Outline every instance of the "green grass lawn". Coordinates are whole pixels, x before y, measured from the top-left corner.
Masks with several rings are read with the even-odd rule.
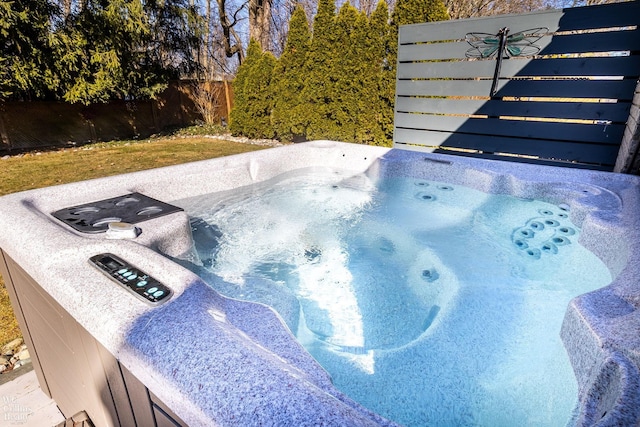
[[[0,160],[0,196],[20,191],[37,188],[165,166],[253,151],[267,147],[200,137],[174,137],[139,141],[112,142],[94,144],[72,149],[39,153],[31,153]],[[3,281],[0,276],[0,346],[21,335],[9,301],[8,295]]]

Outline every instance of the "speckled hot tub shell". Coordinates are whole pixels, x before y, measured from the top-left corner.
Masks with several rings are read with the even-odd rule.
[[[275,312],[266,306],[223,298],[197,276],[170,260],[192,250],[191,233],[187,214],[179,212],[137,223],[143,233],[133,240],[108,240],[104,234],[85,234],[72,229],[50,215],[57,210],[136,192],[167,202],[251,184],[294,169],[321,166],[350,170],[356,173],[403,175],[469,186],[485,192],[502,193],[571,205],[571,220],[582,228],[581,243],[603,260],[615,278],[610,286],[575,298],[568,307],[561,334],[578,380],[580,406],[575,425],[638,425],[640,421],[640,290],[640,178],[626,175],[495,161],[324,141],[315,141],[262,151],[13,194],[0,198],[0,246],[92,335],[188,425],[394,425],[351,400],[333,387],[329,376],[294,339]],[[154,308],[133,297],[87,263],[91,255],[112,252],[162,281],[175,292],[168,302]]]

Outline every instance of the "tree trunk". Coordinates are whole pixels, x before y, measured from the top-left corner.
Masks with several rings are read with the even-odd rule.
[[[256,40],[263,51],[271,50],[270,35],[270,26],[271,18],[272,0],[249,0],[249,26],[250,38]]]
[[[63,5],[63,16],[65,20],[70,14],[71,12],[71,0],[64,0],[62,1]]]

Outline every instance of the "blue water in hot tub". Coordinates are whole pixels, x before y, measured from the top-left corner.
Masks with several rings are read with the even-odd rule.
[[[537,200],[525,200],[506,195],[490,195],[467,187],[411,178],[388,178],[375,182],[364,175],[353,175],[341,170],[312,169],[289,173],[263,184],[176,202],[190,214],[198,259],[192,260],[194,271],[210,273],[212,286],[227,296],[269,304],[277,310],[300,342],[329,373],[336,387],[368,408],[403,425],[559,426],[568,424],[577,401],[577,384],[558,333],[567,305],[573,297],[609,284],[613,277],[598,258],[579,244],[580,228],[572,222],[569,203],[556,205]]]

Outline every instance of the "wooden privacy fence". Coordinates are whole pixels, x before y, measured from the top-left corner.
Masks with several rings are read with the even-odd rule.
[[[208,82],[203,85],[197,85],[190,81],[174,81],[156,100],[126,101],[114,101],[104,104],[83,105],[41,101],[31,102],[10,102],[0,103],[0,153],[18,152],[36,149],[60,147],[98,141],[104,141],[139,137],[144,138],[168,128],[181,127],[191,125],[202,119],[205,114],[209,114],[209,119],[228,119],[232,98],[231,85],[226,82]]]
[[[612,170],[621,151],[618,170],[627,171],[632,168],[638,144],[638,117],[640,109],[639,79],[640,73],[640,1],[485,18],[410,25],[400,27],[395,112],[394,146],[519,161]]]

